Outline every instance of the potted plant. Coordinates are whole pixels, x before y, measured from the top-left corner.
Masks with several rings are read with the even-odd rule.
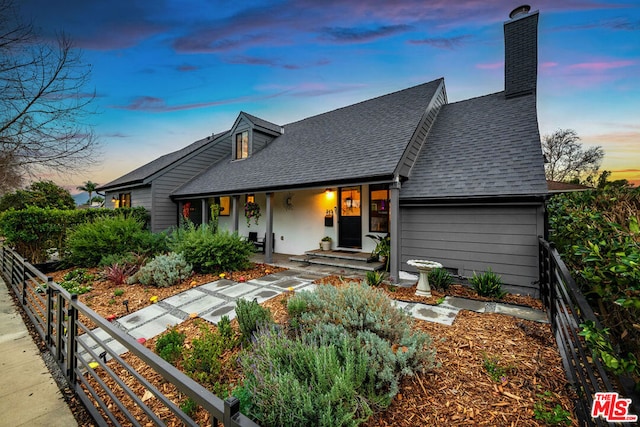
[[[258,223],[258,221],[261,215],[260,207],[257,203],[253,202],[247,202],[244,207],[246,220],[247,222],[247,226],[250,227],[250,222],[253,217],[256,226]]]
[[[330,236],[326,236],[322,238],[320,242],[320,246],[323,251],[327,251],[331,250],[332,239]]]
[[[373,235],[369,234],[365,236],[372,239],[377,242],[375,247],[371,254],[373,258],[374,257],[385,264],[385,270],[388,270],[389,264],[389,259],[391,248],[390,234],[386,234],[385,236]]]

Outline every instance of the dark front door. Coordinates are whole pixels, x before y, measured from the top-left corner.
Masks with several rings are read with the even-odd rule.
[[[354,187],[346,187],[340,188],[339,222],[338,235],[339,239],[338,245],[341,247],[358,248],[362,248],[362,240],[361,199],[361,190],[359,186]]]

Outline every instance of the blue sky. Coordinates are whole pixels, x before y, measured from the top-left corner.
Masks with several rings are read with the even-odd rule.
[[[519,1],[436,0],[304,1],[107,0],[18,0],[24,16],[31,19],[44,35],[53,37],[56,31],[65,31],[83,51],[84,60],[92,65],[91,91],[96,91],[94,126],[102,144],[103,162],[85,174],[52,179],[72,190],[86,180],[103,184],[145,163],[203,137],[229,129],[241,110],[280,125],[444,76],[450,103],[503,90],[503,23],[511,10],[523,3]],[[602,169],[613,170],[613,178],[625,178],[640,184],[640,1],[544,0],[530,3],[533,10],[540,10],[539,39],[538,116],[542,136],[560,128],[575,128],[585,145],[601,145],[606,152]]]

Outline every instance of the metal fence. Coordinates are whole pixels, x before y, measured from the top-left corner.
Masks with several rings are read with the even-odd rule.
[[[99,426],[133,425],[138,426],[152,424],[160,426],[179,424],[190,426],[199,425],[176,402],[180,399],[190,398],[205,411],[208,423],[216,427],[220,421],[226,426],[257,427],[255,423],[239,412],[239,401],[232,397],[224,401],[209,391],[83,304],[77,298],[27,262],[14,251],[0,244],[0,273],[16,295],[31,321],[51,352],[70,385],[86,407]],[[133,364],[144,367],[141,373],[134,368]],[[160,379],[161,386],[154,385],[153,378]]]
[[[598,358],[592,356],[592,353],[578,333],[583,329],[579,326],[586,321],[593,321],[598,329],[603,328],[552,243],[539,238],[540,280],[540,296],[546,308],[563,363],[567,378],[578,394],[575,404],[576,414],[582,426],[610,426],[608,422],[600,418],[595,419],[591,417],[591,409],[595,393],[617,391],[631,397],[633,391],[625,386],[625,379],[609,376]],[[634,398],[636,412],[640,402]],[[617,387],[611,386],[614,380]]]

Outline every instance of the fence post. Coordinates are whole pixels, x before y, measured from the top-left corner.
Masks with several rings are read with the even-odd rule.
[[[54,300],[53,302],[54,294],[51,285],[53,278],[48,276],[46,285],[46,322],[45,343],[50,350],[53,344],[53,340],[51,336],[53,328],[54,306]]]
[[[68,317],[67,322],[67,378],[72,388],[76,382],[76,375],[77,361],[76,357],[77,347],[77,327],[78,313],[75,305],[77,301],[77,295],[72,293],[67,312]]]
[[[56,335],[55,339],[56,343],[56,347],[55,358],[60,366],[64,360],[64,331],[64,300],[62,295],[59,291],[55,291],[57,304],[55,312],[56,312]]]
[[[240,409],[240,400],[233,396],[224,400],[224,418],[223,423],[225,426],[229,426],[236,425],[235,423],[232,423],[233,419]]]

